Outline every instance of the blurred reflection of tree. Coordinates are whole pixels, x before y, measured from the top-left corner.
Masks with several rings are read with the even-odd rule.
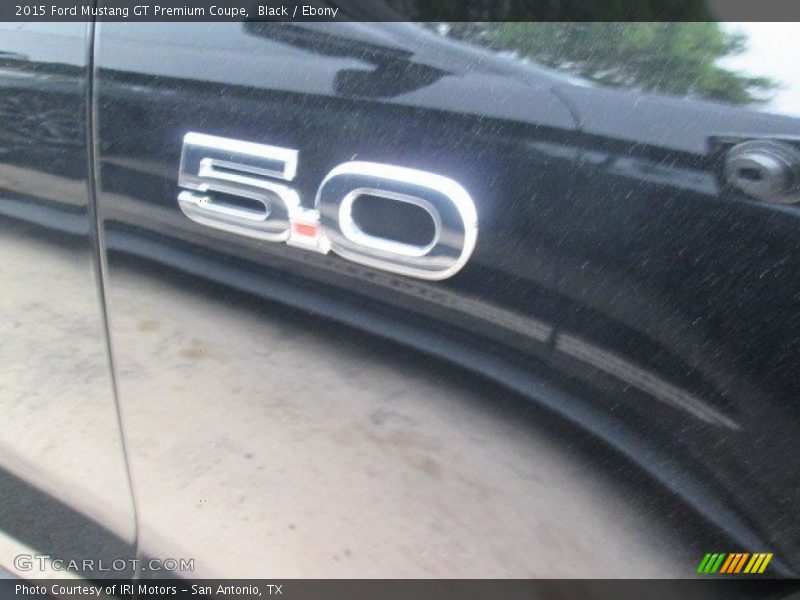
[[[630,87],[648,91],[718,100],[741,105],[764,103],[770,99],[770,91],[778,87],[778,83],[767,77],[751,77],[718,65],[719,59],[746,51],[745,35],[725,31],[718,22],[565,23],[500,22],[494,23],[457,22],[430,24],[437,30],[453,38],[490,47],[497,50],[514,52],[517,56],[605,85]]]

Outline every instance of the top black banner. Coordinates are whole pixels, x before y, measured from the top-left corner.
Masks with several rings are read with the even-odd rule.
[[[581,22],[606,21],[800,21],[800,3],[782,0],[617,0],[303,0],[140,0],[4,0],[0,5],[0,21],[232,21],[281,21],[292,22],[315,21],[415,21],[458,22],[537,21]]]

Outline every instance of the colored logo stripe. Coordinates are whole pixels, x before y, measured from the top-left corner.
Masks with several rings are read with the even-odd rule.
[[[735,553],[730,553],[720,569],[720,573],[729,573],[732,565],[736,564],[739,559],[739,555]]]
[[[720,570],[720,573],[724,573],[731,574],[740,572],[747,558],[750,556],[749,553],[730,553],[727,559]]]
[[[706,553],[704,557],[697,569],[697,573],[706,573],[705,569],[710,559],[711,555],[711,554]]]
[[[773,553],[706,553],[697,569],[697,573],[708,574],[737,574],[741,573],[752,574],[762,574],[773,557]]]
[[[750,554],[748,553],[742,553],[740,559],[733,572],[736,573],[740,573],[745,564],[746,560],[749,558]]]
[[[712,554],[706,554],[697,571],[699,573],[716,573],[726,556],[726,553],[714,553]]]
[[[757,553],[759,554],[754,554],[750,561],[745,568],[744,573],[750,573],[759,574],[764,572],[773,555],[772,553]]]

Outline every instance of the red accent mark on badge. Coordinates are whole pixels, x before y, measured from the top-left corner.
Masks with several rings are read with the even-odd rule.
[[[311,237],[315,237],[319,230],[319,224],[311,224],[295,222],[292,225],[295,232],[300,235]]]

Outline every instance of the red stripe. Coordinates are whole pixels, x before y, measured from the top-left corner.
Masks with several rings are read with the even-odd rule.
[[[312,237],[316,236],[319,228],[318,224],[312,224],[300,223],[296,222],[292,224],[295,232],[301,235]]]

